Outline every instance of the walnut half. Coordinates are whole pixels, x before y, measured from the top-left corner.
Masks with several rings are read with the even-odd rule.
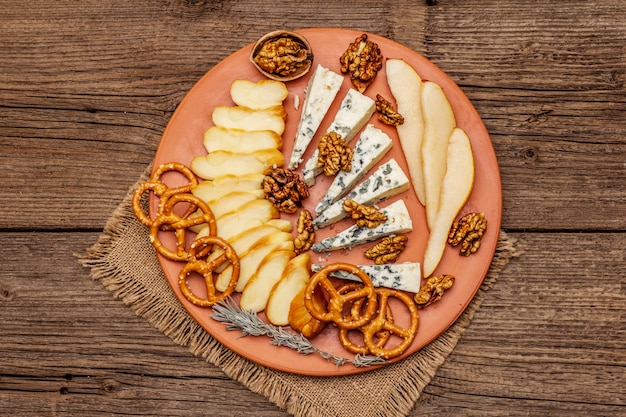
[[[400,125],[404,123],[404,117],[399,113],[395,111],[391,103],[387,100],[381,95],[377,93],[375,103],[378,114],[378,119],[382,122],[388,125],[395,126]]]
[[[307,185],[295,172],[286,168],[276,168],[269,171],[265,176],[262,182],[263,190],[265,194],[265,198],[272,202],[276,208],[286,213],[295,213],[301,201],[309,196],[309,190]]]
[[[370,248],[364,253],[365,257],[380,265],[382,264],[395,262],[401,253],[406,247],[408,239],[407,235],[399,235],[395,236],[383,237],[379,242]]]
[[[345,141],[340,135],[335,132],[329,132],[322,136],[320,139],[318,147],[319,152],[318,155],[317,167],[322,168],[326,176],[331,176],[337,174],[340,170],[347,171],[351,171],[351,163],[353,155],[353,149],[346,145]]]
[[[443,296],[444,292],[453,286],[455,278],[451,275],[443,275],[439,276],[434,276],[429,278],[426,283],[422,285],[418,293],[415,295],[414,300],[419,308],[423,308],[439,300]]]
[[[448,235],[448,243],[455,247],[461,244],[460,253],[465,256],[469,256],[474,253],[479,249],[482,237],[487,227],[487,222],[484,213],[469,213],[461,218],[458,222],[454,222]]]
[[[344,211],[356,222],[357,226],[362,227],[374,228],[383,223],[387,220],[386,215],[373,207],[363,205],[353,200],[348,199],[344,201],[343,206]]]
[[[294,244],[296,255],[306,251],[310,249],[313,244],[315,240],[315,234],[311,214],[308,210],[304,209],[300,211],[300,213],[297,222],[297,235],[294,240]]]
[[[362,34],[360,37],[356,38],[354,42],[349,45],[347,49],[340,58],[341,70],[342,73],[349,73],[351,81],[354,86],[362,94],[373,81],[377,73],[382,67],[382,55],[378,44],[367,39],[367,34]]]

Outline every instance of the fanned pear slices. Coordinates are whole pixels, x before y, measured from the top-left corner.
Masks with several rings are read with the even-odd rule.
[[[434,272],[442,257],[447,241],[448,233],[456,217],[469,198],[474,185],[474,160],[471,145],[467,135],[461,128],[455,128],[449,138],[447,149],[447,168],[441,185],[440,206],[428,239],[423,263],[424,277],[428,277]]]
[[[427,223],[429,230],[433,229],[439,206],[439,202],[445,200],[440,198],[442,182],[446,171],[446,164],[448,141],[453,130],[456,126],[456,120],[449,102],[442,88],[433,81],[424,82],[421,96],[425,127],[422,148],[423,167]]]
[[[411,179],[412,186],[421,204],[426,205],[424,185],[422,146],[424,134],[424,121],[421,98],[422,90],[422,80],[419,74],[405,61],[401,59],[386,59],[386,72],[388,84],[397,106],[397,110],[404,118],[404,123],[396,127],[400,144],[408,164],[409,175]]]

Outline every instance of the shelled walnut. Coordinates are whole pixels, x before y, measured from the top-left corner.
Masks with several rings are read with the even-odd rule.
[[[439,300],[444,294],[444,292],[452,287],[454,283],[455,277],[451,275],[442,275],[440,276],[434,276],[429,278],[426,283],[422,285],[418,293],[415,295],[414,300],[419,308],[423,308]]]
[[[385,237],[373,246],[368,249],[364,254],[364,256],[379,265],[387,263],[392,263],[396,261],[401,253],[406,247],[408,239],[407,235],[399,235],[395,236]]]
[[[265,176],[262,182],[262,187],[265,194],[265,198],[272,202],[279,210],[288,213],[295,213],[301,201],[310,196],[308,187],[300,177],[293,171],[286,168],[276,168],[269,171]]]
[[[349,200],[344,201],[343,206],[344,211],[356,222],[357,226],[362,227],[374,228],[383,223],[387,220],[385,214],[381,212],[374,207],[363,205],[353,200],[347,199]]]
[[[320,139],[318,147],[319,152],[318,156],[317,167],[322,168],[326,176],[331,176],[337,174],[340,170],[347,171],[351,171],[351,163],[354,151],[349,147],[341,136],[335,132],[329,132],[322,136]]]
[[[313,244],[315,240],[315,235],[311,213],[308,210],[304,209],[300,211],[299,216],[297,222],[297,235],[294,241],[296,255],[306,251],[310,249]]]
[[[381,95],[377,93],[375,103],[378,114],[378,119],[382,122],[388,125],[394,126],[398,126],[404,123],[404,117],[400,113],[396,112],[391,103],[387,100]]]
[[[378,72],[382,67],[382,55],[379,47],[377,43],[367,40],[367,34],[362,34],[360,37],[356,38],[354,42],[349,45],[347,49],[340,58],[341,70],[342,73],[349,73],[351,81],[354,86],[362,94],[373,81]]]
[[[460,249],[460,253],[465,256],[469,256],[474,253],[479,249],[481,243],[481,239],[487,227],[487,222],[484,213],[469,213],[461,218],[458,222],[454,222],[448,235],[448,243],[454,246],[461,245]]]

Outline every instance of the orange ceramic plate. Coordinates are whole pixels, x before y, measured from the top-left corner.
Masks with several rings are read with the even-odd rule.
[[[445,73],[421,55],[391,40],[372,34],[368,34],[370,40],[378,43],[384,58],[402,58],[414,67],[424,80],[432,80],[442,86],[453,108],[458,125],[466,131],[470,137],[475,157],[476,174],[473,192],[461,214],[471,211],[484,212],[489,223],[479,251],[471,257],[460,256],[457,249],[448,247],[435,274],[453,274],[456,278],[455,284],[440,301],[421,311],[419,329],[415,340],[407,352],[391,362],[400,360],[422,348],[446,330],[460,315],[474,296],[489,269],[497,243],[501,218],[501,185],[498,164],[488,133],[480,117],[464,93]],[[233,105],[229,92],[230,83],[236,79],[260,80],[262,76],[249,61],[251,44],[230,56],[211,69],[189,92],[173,115],[164,133],[155,158],[154,166],[173,161],[189,164],[194,156],[207,154],[202,144],[203,132],[212,125],[211,111],[217,105]],[[375,369],[371,367],[356,367],[351,364],[338,366],[316,354],[302,355],[288,348],[271,345],[266,337],[241,336],[240,331],[227,331],[225,325],[211,318],[212,309],[195,307],[182,296],[176,280],[183,264],[160,258],[162,268],[172,288],[185,308],[203,328],[228,348],[257,363],[283,371],[301,374],[323,376],[352,374]],[[314,54],[314,68],[318,63],[339,73],[339,58],[345,50],[362,32],[337,29],[309,29],[298,31],[310,41]],[[411,189],[387,202],[383,206],[399,198],[404,199],[411,213],[414,229],[409,235],[409,245],[397,262],[422,261],[428,234],[424,210]],[[304,89],[312,71],[302,78],[286,83],[290,93],[284,104],[288,113],[283,149],[287,161],[293,146],[292,140],[300,117],[301,105],[296,109],[296,99],[302,104],[305,98]],[[311,341],[318,349],[349,358],[353,358],[338,344],[336,328],[328,325],[326,330]],[[363,253],[366,248],[357,247],[352,250],[333,253],[329,258],[313,254],[313,262],[337,262],[365,263]],[[380,123],[374,114],[370,122],[388,133],[394,140],[394,146],[381,163],[395,157],[407,174],[406,163],[394,128]],[[364,93],[374,99],[378,92],[393,102],[383,65],[373,84]],[[312,211],[330,182],[322,177],[311,190],[311,196],[304,205]],[[318,132],[323,132],[330,123],[342,97],[351,86],[347,76],[331,110]],[[346,220],[318,232],[318,239],[336,233],[349,225]],[[165,244],[173,242],[172,236],[162,236]],[[150,209],[155,210],[155,200]]]

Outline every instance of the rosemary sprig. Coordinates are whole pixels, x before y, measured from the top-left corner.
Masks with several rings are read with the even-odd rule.
[[[247,336],[265,336],[269,337],[271,345],[284,346],[297,351],[302,354],[307,355],[315,353],[339,366],[350,363],[357,367],[364,367],[384,364],[388,362],[381,358],[375,356],[361,355],[355,355],[354,359],[343,358],[330,353],[319,350],[306,338],[301,334],[288,332],[282,327],[272,325],[264,322],[255,313],[241,309],[238,305],[232,298],[228,299],[214,305],[211,317],[217,321],[224,323],[228,331],[237,330],[242,331],[242,337]]]

